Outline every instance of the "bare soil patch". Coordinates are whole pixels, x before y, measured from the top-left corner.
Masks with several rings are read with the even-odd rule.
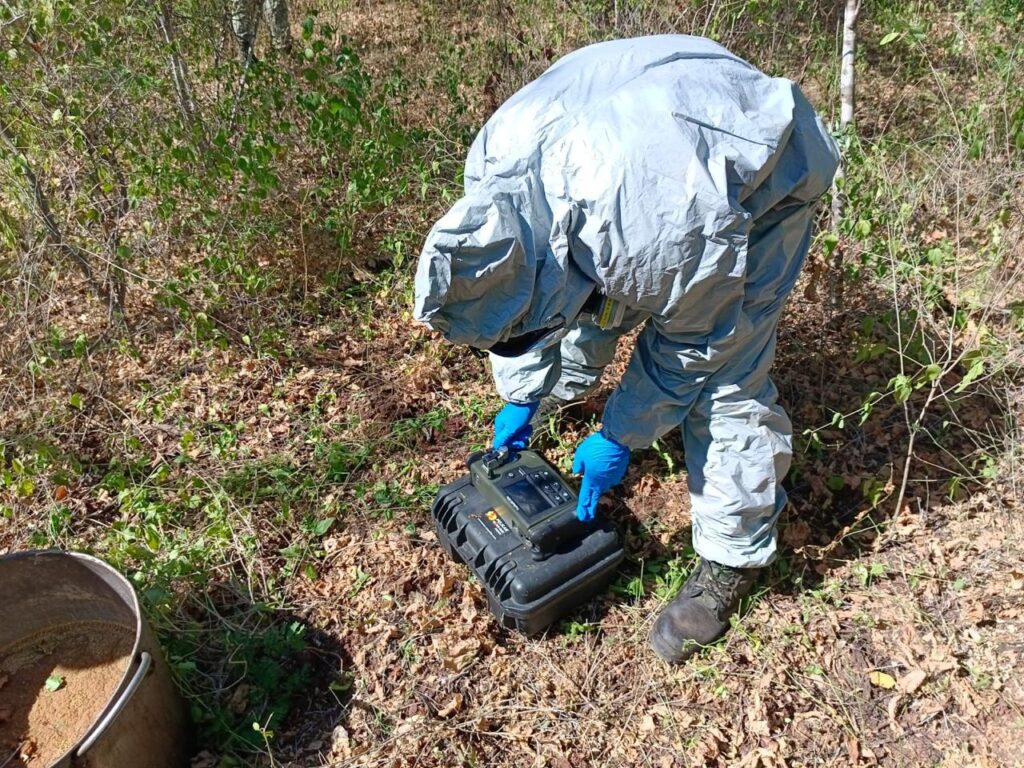
[[[133,645],[134,633],[131,628],[106,622],[76,622],[59,626],[45,633],[28,637],[0,651],[0,689],[3,693],[0,709],[0,758],[7,759],[17,753],[20,765],[41,767],[53,764],[82,737],[116,690],[123,677]]]

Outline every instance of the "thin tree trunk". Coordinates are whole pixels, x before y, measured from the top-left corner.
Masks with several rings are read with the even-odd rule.
[[[257,16],[255,10],[255,0],[229,0],[229,14],[231,26],[236,42],[239,57],[243,66],[247,67],[251,61],[254,51],[256,32]]]
[[[263,0],[263,12],[273,47],[280,52],[288,53],[291,49],[292,42],[289,18],[288,0]]]
[[[854,118],[855,100],[855,73],[856,21],[860,8],[860,0],[845,0],[840,80],[840,93],[841,105],[839,130],[841,135],[849,130]],[[832,255],[830,300],[832,313],[840,311],[843,305],[843,288],[844,248],[842,242],[838,239]],[[841,163],[836,174],[832,192],[832,229],[837,235],[845,210],[846,198],[842,186],[845,172]]]
[[[187,65],[178,48],[174,31],[172,11],[166,0],[161,0],[158,7],[157,21],[160,32],[168,49],[169,63],[179,108],[187,123],[193,127],[201,128],[197,114],[197,109]]]
[[[860,7],[860,0],[846,0],[844,14],[844,26],[841,65],[840,92],[841,102],[840,126],[843,130],[853,121],[855,102],[855,56],[856,34],[855,26]]]

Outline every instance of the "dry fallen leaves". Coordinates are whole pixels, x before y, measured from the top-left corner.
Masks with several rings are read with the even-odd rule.
[[[900,678],[898,682],[898,687],[901,692],[908,695],[913,694],[924,682],[927,678],[927,674],[922,669],[914,669],[909,672]]]
[[[442,656],[445,669],[454,672],[461,672],[472,664],[481,648],[481,643],[479,639],[470,637],[462,640],[448,647],[443,646],[439,639],[435,641]]]
[[[333,729],[331,740],[331,752],[333,756],[344,758],[349,758],[352,754],[350,735],[344,726],[338,725]]]
[[[441,718],[448,718],[455,714],[461,710],[464,702],[464,698],[462,693],[456,693],[446,704],[437,711],[437,716]]]
[[[852,734],[847,736],[846,745],[850,765],[855,765],[860,761],[860,746],[856,737]]]

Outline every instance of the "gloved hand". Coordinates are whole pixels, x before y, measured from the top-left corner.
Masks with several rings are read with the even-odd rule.
[[[608,490],[621,482],[625,474],[630,459],[630,449],[607,437],[600,432],[592,434],[579,445],[575,453],[572,470],[577,474],[582,473],[583,477],[577,505],[577,519],[584,522],[594,519],[600,497]]]
[[[495,419],[495,429],[493,445],[495,449],[507,446],[513,449],[520,450],[525,448],[533,431],[533,427],[530,423],[539,406],[539,401],[525,404],[508,403],[500,410]]]

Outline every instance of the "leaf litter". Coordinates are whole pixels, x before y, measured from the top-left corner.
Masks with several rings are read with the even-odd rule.
[[[906,434],[899,412],[882,413],[851,432],[822,432],[831,447],[821,456],[803,453],[783,519],[783,560],[727,639],[677,670],[663,666],[645,647],[646,633],[671,581],[689,566],[685,464],[675,436],[666,437],[664,451],[639,451],[622,489],[603,507],[625,534],[630,559],[616,588],[540,638],[528,640],[496,628],[479,585],[439,550],[428,519],[429,493],[410,498],[411,492],[456,478],[469,447],[487,442],[487,416],[497,405],[482,366],[409,324],[392,302],[370,298],[374,316],[363,329],[358,315],[343,310],[338,322],[288,329],[295,356],[258,355],[243,347],[197,348],[188,333],[142,336],[137,358],[98,349],[85,372],[55,371],[51,399],[12,402],[5,415],[26,434],[81,391],[81,407],[50,437],[93,467],[107,467],[126,435],[142,444],[147,465],[208,483],[239,465],[282,459],[299,468],[315,466],[310,421],[342,449],[382,445],[359,464],[339,462],[336,477],[304,490],[303,508],[322,515],[311,530],[324,539],[314,571],[290,574],[275,597],[336,643],[350,690],[335,709],[300,708],[274,733],[274,760],[281,766],[550,766],[1019,765],[1024,685],[1022,529],[1016,469],[953,504],[940,500],[932,476],[913,483],[907,507],[876,524],[865,512],[862,490],[870,480],[888,494]],[[884,384],[890,374],[879,364],[854,364],[851,334],[829,326],[820,300],[801,299],[797,290],[781,337],[776,379],[798,429],[828,423],[831,408],[862,402],[865,383]],[[13,522],[0,521],[0,552],[29,546],[31,528],[45,526],[51,499],[71,510],[70,538],[82,547],[103,542],[101,532],[124,521],[120,496],[87,477],[38,488],[12,503]],[[226,564],[212,579],[266,581],[286,566],[279,553],[295,530],[275,521],[280,499],[255,497],[244,505],[260,548],[250,562]],[[395,47],[377,55],[430,55],[411,32],[417,17],[403,4],[387,3],[370,13],[358,6],[343,12],[353,36],[371,48],[383,38]],[[565,466],[575,441],[587,433],[626,358],[620,355],[596,401],[561,419],[558,435],[540,435],[547,454]],[[974,399],[964,398],[956,416],[972,429],[985,430],[993,414]],[[208,437],[224,425],[238,425],[238,454],[223,460]],[[170,394],[159,414],[136,405],[143,386],[156,397]],[[53,313],[78,318],[81,298],[70,293]],[[852,296],[849,316],[869,316],[867,300]],[[921,457],[941,466],[945,452],[925,444]],[[221,756],[207,748],[194,766],[216,766]],[[374,484],[386,481],[400,489],[398,503]],[[394,424],[411,420],[408,434],[394,440]],[[435,425],[416,421],[433,410],[442,416]],[[117,407],[93,409],[97,394]],[[460,19],[458,35],[476,32]]]

